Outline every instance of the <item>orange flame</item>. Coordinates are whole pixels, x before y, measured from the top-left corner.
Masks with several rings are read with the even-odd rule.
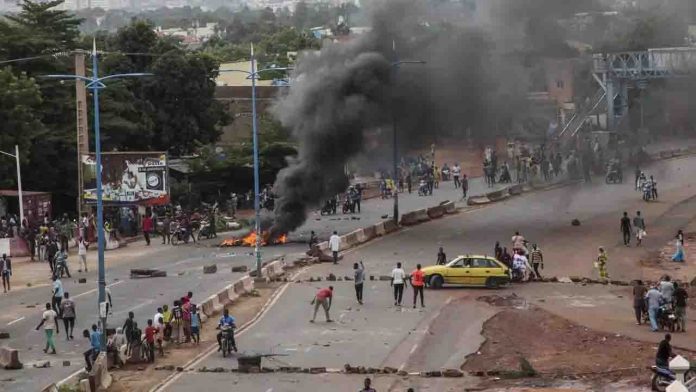
[[[257,235],[254,230],[247,235],[243,237],[234,237],[223,241],[220,246],[224,247],[241,246],[253,247],[256,245]],[[283,234],[275,238],[270,238],[270,232],[263,232],[259,238],[261,246],[283,244],[287,242],[287,235]]]

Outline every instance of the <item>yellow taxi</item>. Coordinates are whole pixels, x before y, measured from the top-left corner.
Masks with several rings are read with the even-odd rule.
[[[489,256],[471,255],[460,255],[455,258],[444,265],[435,265],[422,268],[427,286],[434,289],[439,289],[445,284],[451,284],[471,286],[483,286],[491,288],[497,288],[510,282],[510,273],[509,268],[494,258]]]

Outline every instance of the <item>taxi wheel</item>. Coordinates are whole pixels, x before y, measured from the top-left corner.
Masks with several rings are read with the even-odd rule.
[[[486,286],[487,288],[496,289],[500,288],[500,282],[498,279],[498,278],[493,277],[489,277],[486,281]]]
[[[441,289],[444,283],[444,279],[439,275],[435,275],[430,278],[430,287],[434,289]]]

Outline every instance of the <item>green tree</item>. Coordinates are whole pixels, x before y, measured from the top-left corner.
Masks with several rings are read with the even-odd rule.
[[[48,131],[43,135],[34,139],[29,150],[27,164],[23,169],[26,174],[24,180],[25,189],[51,191],[54,196],[55,207],[58,212],[65,208],[74,209],[77,191],[76,176],[76,136],[74,93],[70,87],[54,81],[40,80],[39,85],[42,99],[39,106],[34,113]],[[70,52],[77,47],[79,19],[64,11],[56,9],[63,1],[52,1],[43,3],[26,0],[20,4],[21,9],[18,13],[0,20],[0,60],[40,56],[30,61],[15,63],[11,71],[19,78],[25,72],[30,78],[48,74],[61,74],[73,72]]]
[[[26,153],[31,151],[32,143],[45,134],[45,129],[36,114],[42,102],[39,88],[35,81],[24,74],[16,77],[10,68],[0,69],[0,125],[0,150],[14,152],[14,145],[19,145],[21,164],[26,166],[30,161],[30,155]],[[14,164],[8,163],[9,157],[2,156],[3,164],[0,164],[0,187],[16,187],[16,175]]]

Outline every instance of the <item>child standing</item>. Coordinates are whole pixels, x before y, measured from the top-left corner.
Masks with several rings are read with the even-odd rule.
[[[191,309],[190,319],[191,325],[191,335],[193,340],[196,344],[200,344],[200,331],[201,323],[200,316],[198,311],[197,306],[192,304]]]

